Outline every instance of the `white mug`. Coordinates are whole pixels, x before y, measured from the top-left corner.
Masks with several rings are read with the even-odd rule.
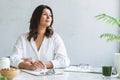
[[[0,69],[9,68],[10,68],[10,62],[9,58],[5,57],[1,57],[3,58],[0,58]]]

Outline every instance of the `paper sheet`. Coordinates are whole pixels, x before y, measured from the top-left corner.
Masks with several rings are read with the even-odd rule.
[[[47,69],[45,70],[31,70],[21,69],[21,71],[31,74],[37,76],[41,75],[41,76],[45,75],[45,72],[49,71]]]
[[[51,71],[55,69],[51,69],[39,70],[32,70],[34,71],[30,70],[21,69],[21,71],[31,74],[36,76],[40,76],[53,75],[62,75],[63,73],[64,72],[59,72]]]

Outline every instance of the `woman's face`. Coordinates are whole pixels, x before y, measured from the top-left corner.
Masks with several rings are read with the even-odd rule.
[[[51,26],[50,25],[52,21],[52,15],[49,9],[45,8],[42,13],[40,21],[40,26],[45,27]]]

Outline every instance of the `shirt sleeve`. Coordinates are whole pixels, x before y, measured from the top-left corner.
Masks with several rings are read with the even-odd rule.
[[[14,46],[13,50],[13,54],[10,56],[11,66],[19,68],[18,67],[19,63],[22,62],[22,56],[23,52],[22,41],[21,37],[18,37],[18,38]]]
[[[57,34],[57,35],[55,39],[55,56],[53,60],[51,61],[53,65],[53,68],[64,68],[70,65],[70,59],[68,57],[64,43],[61,37]]]

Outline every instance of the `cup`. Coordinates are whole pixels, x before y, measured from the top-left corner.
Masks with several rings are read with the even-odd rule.
[[[112,66],[102,66],[102,75],[105,77],[110,77],[112,72]]]
[[[0,69],[10,68],[10,62],[9,58],[5,57],[1,57],[3,58],[0,58]]]

